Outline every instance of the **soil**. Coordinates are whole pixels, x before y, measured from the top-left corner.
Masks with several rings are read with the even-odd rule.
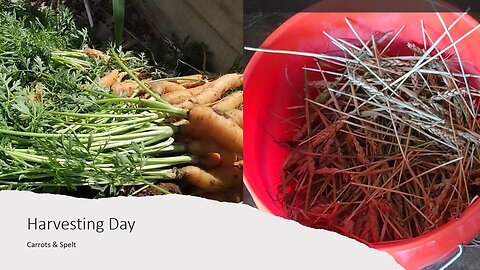
[[[146,57],[150,60],[151,64],[161,69],[165,72],[173,76],[196,74],[200,71],[205,72],[209,71],[208,58],[211,54],[205,46],[200,43],[192,42],[188,39],[181,40],[174,35],[168,36],[161,36],[154,32],[153,28],[135,6],[134,1],[125,1],[125,18],[122,49],[126,51],[134,51],[138,53],[144,53]],[[90,0],[86,1],[82,0],[39,0],[32,3],[41,3],[45,5],[56,6],[61,2],[68,7],[74,14],[79,26],[88,28],[94,48],[104,49],[109,47],[114,41],[114,24],[111,0]],[[90,22],[85,2],[89,3],[91,18]],[[182,64],[177,60],[181,60],[187,64]],[[208,64],[204,68],[204,62]],[[203,59],[205,54],[207,59]]]
[[[176,194],[182,194],[182,191],[181,191],[179,186],[173,183],[158,183],[157,186],[171,193]],[[149,196],[162,195],[162,193],[155,189],[151,187],[149,187],[138,193],[137,196],[141,197],[145,196]]]

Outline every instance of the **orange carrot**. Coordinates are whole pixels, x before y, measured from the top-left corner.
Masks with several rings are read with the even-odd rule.
[[[160,95],[161,95],[182,90],[186,90],[187,89],[183,86],[173,82],[165,81],[153,81],[147,85],[152,91]]]
[[[104,56],[106,55],[105,52],[95,49],[91,48],[85,48],[83,52],[89,56],[96,56],[96,57],[100,56]]]
[[[180,108],[189,110],[194,107],[194,104],[191,102],[187,100],[177,104],[175,104],[175,106]]]
[[[237,155],[231,152],[223,152],[220,154],[221,158],[221,162],[220,166],[230,166],[234,165],[238,158]]]
[[[243,75],[234,73],[232,74],[227,74],[222,76],[214,81],[199,94],[191,98],[190,101],[195,104],[203,105],[217,101],[227,90],[241,86],[243,83]]]
[[[85,54],[90,57],[101,57],[104,61],[108,62],[110,60],[110,56],[108,55],[104,52],[96,49],[90,48],[85,48],[84,51]]]
[[[242,128],[243,128],[243,111],[236,109],[232,109],[234,110],[230,110],[224,113],[225,116],[233,121],[239,126]]]
[[[204,138],[202,131],[197,128],[195,128],[190,122],[186,122],[178,126],[179,128],[179,135],[180,135],[187,138],[196,139],[202,139],[202,135]]]
[[[221,167],[207,171],[205,171],[195,166],[187,166],[178,170],[178,176],[184,180],[195,186],[212,191],[221,190],[227,188],[233,187],[241,184],[243,179],[243,170],[237,167]]]
[[[180,85],[174,83],[168,82],[170,86],[168,90],[167,88],[162,89],[166,92],[161,96],[166,100],[170,102],[168,103],[174,104],[178,104],[178,107],[181,107],[180,104],[185,104],[192,103],[188,101],[190,100],[189,99],[194,96],[201,93],[206,88],[199,86],[201,87],[196,87],[188,89],[187,89]],[[189,109],[193,107],[185,106],[186,109]],[[176,84],[176,87],[171,86]]]
[[[210,87],[211,87],[211,86],[213,82],[206,82],[205,84],[198,86],[190,88],[188,89],[192,91],[192,93],[194,92],[198,94],[202,92],[204,92],[202,91]]]
[[[243,91],[237,91],[233,93],[232,93],[221,100],[212,107],[215,111],[216,110],[224,112],[238,108],[243,102]]]
[[[232,165],[236,162],[237,158],[236,154],[235,154],[214,142],[209,141],[205,140],[192,140],[187,143],[187,151],[192,154],[201,156],[205,154],[212,153],[219,154],[220,162],[222,166]]]
[[[119,84],[128,73],[126,72],[120,72],[117,77],[116,82],[119,82]]]
[[[106,87],[110,87],[115,83],[117,78],[119,74],[119,70],[115,70],[117,69],[113,70],[107,74],[100,78],[100,85]]]
[[[180,103],[186,100],[191,97],[192,97],[192,95],[190,91],[186,89],[182,90],[180,90],[173,92],[167,93],[160,96],[169,103],[171,104],[175,104]]]
[[[238,155],[243,155],[243,130],[231,120],[224,117],[216,113],[212,108],[204,106],[197,106],[190,110],[189,117],[189,121],[194,127],[220,145]]]
[[[204,90],[209,88],[212,84],[212,82],[209,82],[197,87],[191,88],[188,89],[188,90],[191,94],[192,97],[198,95],[204,91]],[[196,105],[189,99],[187,100],[185,100],[176,104],[177,107],[185,109],[189,109],[188,110],[194,107]]]
[[[192,95],[193,96],[197,95],[201,93],[207,88],[207,84],[203,86],[205,86],[206,87],[198,86],[200,87],[189,88],[188,90]]]
[[[203,81],[189,81],[191,82],[186,82],[179,84],[188,89],[201,86],[205,84],[207,82]]]
[[[205,153],[203,154],[198,156],[199,158],[199,164],[198,162],[199,167],[203,168],[204,169],[213,169],[221,165],[222,160],[220,154],[216,153]]]
[[[216,153],[223,152],[224,148],[221,146],[214,142],[203,140],[190,140],[187,144],[187,151],[195,155],[199,155],[207,153]]]
[[[133,94],[136,89],[138,88],[138,84],[136,82],[128,81],[123,81],[125,82],[115,83],[111,88],[112,90],[115,94],[120,96],[125,95],[129,96]]]
[[[196,75],[191,75],[179,77],[179,79],[175,81],[174,82],[183,86],[186,88],[190,88],[200,86],[204,84],[205,84],[205,80],[204,80],[206,76],[205,76],[201,74],[194,74]]]

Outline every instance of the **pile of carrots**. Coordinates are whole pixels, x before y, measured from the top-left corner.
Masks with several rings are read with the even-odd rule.
[[[188,117],[184,119],[171,118],[172,125],[178,126],[179,132],[175,139],[185,145],[187,153],[200,157],[198,164],[178,168],[178,177],[189,185],[188,192],[190,194],[223,201],[238,202],[242,201],[243,193],[243,93],[241,89],[243,82],[243,74],[232,73],[220,76],[215,79],[210,79],[205,75],[199,74],[173,78],[164,78],[156,80],[144,78],[140,81],[154,93],[170,104],[187,111]],[[102,86],[108,88],[116,95],[146,99],[150,98],[151,94],[143,90],[137,81],[128,79],[127,73],[116,69],[104,75],[98,83]],[[143,74],[136,74],[141,78]]]

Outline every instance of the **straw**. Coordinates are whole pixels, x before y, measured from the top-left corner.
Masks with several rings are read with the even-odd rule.
[[[480,95],[480,90],[469,84],[467,78],[478,78],[480,75],[469,72],[461,62],[461,56],[457,44],[480,27],[476,26],[455,41],[449,32],[466,13],[461,14],[448,27],[438,13],[436,14],[445,31],[433,42],[420,20],[423,44],[408,44],[412,56],[397,56],[387,55],[390,48],[400,42],[397,38],[403,30],[403,26],[387,41],[393,32],[389,32],[379,37],[379,33],[374,33],[365,41],[349,19],[345,17],[345,22],[357,40],[353,41],[335,37],[324,31],[329,41],[345,53],[345,57],[335,56],[320,53],[245,47],[246,50],[313,58],[316,66],[303,66],[305,103],[290,109],[299,115],[294,118],[302,120],[304,125],[295,125],[287,132],[295,138],[286,144],[292,151],[282,167],[282,186],[280,192],[287,217],[311,227],[329,229],[368,243],[384,242],[415,237],[434,229],[459,216],[470,204],[474,196],[475,174],[480,164],[480,128],[476,121],[475,99]],[[457,72],[451,69],[443,54],[452,48],[461,69]],[[437,47],[446,36],[451,43],[443,48]],[[320,75],[320,80],[308,80]],[[328,81],[332,74],[336,79]],[[469,113],[462,113],[465,107]]]

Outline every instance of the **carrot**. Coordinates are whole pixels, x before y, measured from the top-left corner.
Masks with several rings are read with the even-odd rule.
[[[41,102],[43,100],[43,96],[41,91],[37,89],[36,89],[33,94],[29,99],[28,102],[29,100],[29,105],[31,105],[38,101]]]
[[[237,109],[233,109],[226,112],[223,114],[229,119],[230,119],[236,123],[236,124],[242,128],[243,128],[243,111]]]
[[[187,166],[178,170],[178,177],[186,181],[195,186],[211,191],[215,191],[236,186],[242,183],[243,176],[243,172],[241,168],[230,166],[232,167],[221,167],[207,171],[205,171],[195,166]]]
[[[231,152],[223,152],[220,154],[221,158],[221,162],[220,166],[229,166],[234,165],[238,158],[237,155]]]
[[[85,48],[84,51],[85,54],[90,57],[101,57],[104,61],[108,62],[110,60],[110,56],[108,55],[104,52],[96,49],[90,48]]]
[[[179,128],[179,137],[190,138],[184,143],[186,146],[186,151],[192,154],[199,156],[209,153],[215,153],[219,155],[221,160],[220,163],[221,166],[229,166],[234,164],[237,160],[237,155],[228,150],[221,146],[216,143],[209,141],[211,139],[206,137],[206,135],[201,128],[196,127],[192,126],[190,122],[187,121],[178,126]]]
[[[186,100],[188,101],[184,101],[180,103],[174,105],[180,108],[189,110],[193,108],[194,106],[194,104],[190,101]]]
[[[196,94],[200,93],[204,90],[210,87],[211,87],[211,86],[213,82],[206,82],[205,84],[198,86],[190,88],[188,89],[195,92],[198,93]]]
[[[214,81],[199,94],[191,98],[190,101],[194,104],[204,105],[210,103],[217,101],[227,90],[241,86],[243,83],[243,75],[241,74],[231,73],[233,74],[227,74],[222,76]]]
[[[203,140],[190,140],[187,144],[187,151],[195,155],[199,155],[207,153],[217,153],[225,151],[223,147],[214,142]]]
[[[189,117],[190,123],[197,129],[220,145],[238,155],[243,155],[243,130],[231,120],[224,117],[216,113],[212,108],[204,106],[197,106],[190,110]]]
[[[204,80],[206,76],[205,76],[201,74],[196,74],[194,75],[190,75],[179,77],[179,79],[175,81],[174,82],[183,86],[186,88],[190,88],[202,85],[206,82]]]
[[[117,78],[119,75],[119,70],[117,70],[115,69],[110,72],[102,77],[101,79],[100,77],[100,85],[106,87],[110,87],[115,83]]]
[[[128,81],[124,81],[126,82],[115,83],[111,88],[112,90],[115,94],[120,96],[125,95],[129,96],[133,94],[136,89],[138,88],[138,84],[136,82]]]
[[[90,48],[85,48],[83,52],[89,56],[99,57],[100,56],[106,56],[106,53],[102,51],[96,49]]]
[[[214,142],[203,140],[192,140],[187,143],[187,151],[192,154],[201,156],[205,154],[211,153],[215,153],[219,155],[221,166],[227,166],[232,165],[236,162],[237,158],[236,154],[235,154]]]
[[[171,104],[175,104],[180,103],[186,100],[192,96],[191,92],[186,89],[173,92],[172,92],[161,95],[162,98]]]
[[[162,97],[170,103],[173,104],[177,104],[177,107],[185,108],[186,109],[192,109],[194,104],[189,101],[189,97],[190,98],[200,93],[205,89],[201,87],[196,87],[194,88],[186,89],[186,88],[163,94]]]
[[[221,100],[212,107],[215,111],[216,110],[224,112],[238,108],[243,102],[243,91],[236,91],[227,96]]]
[[[197,128],[195,128],[190,122],[186,122],[178,126],[179,128],[179,135],[180,135],[187,138],[196,139],[201,139],[204,134],[202,134],[202,131]]]
[[[177,91],[183,90],[187,89],[185,87],[179,84],[173,82],[165,81],[156,81],[152,82],[147,85],[151,90],[160,95]]]
[[[199,161],[198,165],[202,168],[207,169],[213,169],[221,165],[222,159],[219,153],[205,153],[199,156]]]
[[[191,81],[182,83],[179,84],[188,89],[204,85],[207,82],[203,81]]]
[[[128,73],[126,72],[120,72],[117,77],[116,82],[119,82],[119,84]]]
[[[206,87],[198,86],[200,87],[189,88],[188,90],[192,95],[193,96],[197,95],[203,92],[208,86],[206,83],[205,85],[202,85]]]
[[[212,84],[212,82],[209,82],[197,87],[187,89],[191,93],[192,97],[198,95],[204,91],[204,90],[209,88]],[[185,100],[176,104],[177,107],[185,109],[189,109],[188,110],[194,107],[196,105],[189,99],[187,100]]]

